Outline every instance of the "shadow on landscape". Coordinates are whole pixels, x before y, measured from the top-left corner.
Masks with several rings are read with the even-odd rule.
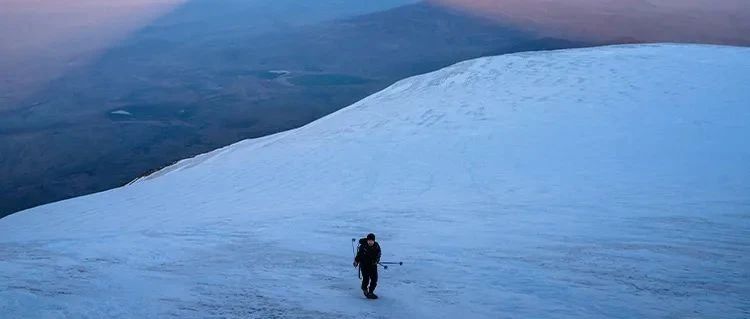
[[[273,19],[253,26],[243,14],[242,2],[230,1],[220,9],[201,1],[191,3],[145,28],[120,45],[108,51],[90,66],[69,73],[26,102],[22,110],[0,115],[0,176],[4,177],[0,191],[0,216],[38,205],[116,187],[176,161],[248,138],[258,137],[301,126],[357,101],[405,77],[435,70],[466,59],[512,52],[589,46],[594,44],[549,38],[426,3],[407,5],[380,12],[308,25],[279,24]]]

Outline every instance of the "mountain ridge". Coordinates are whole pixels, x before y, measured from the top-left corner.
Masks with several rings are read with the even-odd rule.
[[[742,317],[748,271],[737,267],[747,262],[748,173],[744,164],[750,155],[744,136],[750,131],[750,111],[745,106],[750,94],[742,85],[750,80],[750,48],[659,44],[523,53],[466,61],[438,71],[400,81],[385,90],[301,128],[256,140],[247,140],[202,157],[181,162],[127,187],[30,209],[0,220],[0,287],[0,308],[18,317],[60,313],[117,317],[161,316],[296,317],[495,318],[505,316],[574,318],[679,316]],[[382,271],[378,303],[361,304],[356,274],[350,267],[350,238],[372,231],[378,235],[385,259],[404,261],[404,266]]]

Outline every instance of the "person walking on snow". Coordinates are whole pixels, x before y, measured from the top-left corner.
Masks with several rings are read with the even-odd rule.
[[[377,299],[378,297],[374,293],[378,279],[378,270],[377,266],[380,261],[381,253],[381,249],[379,245],[375,240],[375,235],[371,233],[365,238],[361,238],[359,241],[359,247],[353,263],[354,267],[359,267],[362,278],[361,288],[365,296],[369,299]]]

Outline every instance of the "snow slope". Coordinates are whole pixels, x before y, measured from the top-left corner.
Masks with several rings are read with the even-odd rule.
[[[249,140],[182,162],[123,188],[30,209],[0,220],[0,314],[5,318],[556,318],[748,318],[750,309],[750,48],[664,44],[514,54],[467,61],[433,73],[410,78],[334,114],[299,129],[259,139]],[[375,231],[384,250],[384,259],[406,263],[381,272],[380,301],[364,300],[351,261],[351,238]]]

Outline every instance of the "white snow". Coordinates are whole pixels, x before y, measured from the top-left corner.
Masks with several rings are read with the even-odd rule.
[[[750,309],[750,48],[663,44],[515,54],[467,61],[430,74],[406,79],[377,94],[300,129],[237,144],[184,161],[126,187],[31,209],[0,220],[0,312],[3,318],[713,318],[748,318]],[[352,263],[351,238],[375,231],[384,250],[383,260],[406,263],[380,272],[379,301],[363,299]]]
[[[117,111],[112,111],[111,114],[117,115],[121,115],[130,116],[133,114],[129,112],[124,110],[115,110]]]
[[[267,72],[280,75],[287,75],[291,73],[290,71],[284,70],[272,70]]]

